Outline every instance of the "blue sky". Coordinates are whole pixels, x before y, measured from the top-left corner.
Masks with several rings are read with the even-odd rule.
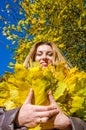
[[[0,59],[1,59],[0,64],[0,76],[1,76],[6,72],[8,71],[11,72],[9,71],[13,72],[13,70],[9,68],[8,67],[10,61],[11,63],[11,61],[15,63],[15,62],[12,57],[13,56],[13,52],[11,48],[13,48],[12,43],[11,45],[11,41],[7,40],[7,39],[6,37],[2,35],[2,29],[4,25],[5,21],[6,22],[9,24],[16,24],[18,21],[19,15],[18,17],[18,12],[16,12],[20,9],[19,8],[18,4],[17,4],[13,3],[13,0],[0,0],[0,16],[1,18],[2,16],[2,20],[0,17]],[[11,5],[9,9],[7,11],[6,6],[8,4],[9,4]],[[19,0],[17,0],[17,3],[18,3]],[[8,45],[8,48],[5,47]]]
[[[8,40],[6,40],[6,38],[2,36],[1,32],[0,34],[0,41],[2,39],[3,42],[0,42],[0,60],[1,58],[0,65],[0,77],[2,75],[7,71],[12,71],[13,73],[13,69],[10,69],[8,66],[10,61],[13,62],[15,62],[12,58],[13,53],[10,48],[6,48],[7,43],[8,45]]]

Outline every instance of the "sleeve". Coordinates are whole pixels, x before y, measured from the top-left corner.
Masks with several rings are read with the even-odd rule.
[[[20,108],[18,108],[7,111],[3,108],[0,108],[0,130],[28,130],[26,129],[28,128],[24,127],[17,128],[14,123],[16,116]]]
[[[79,118],[74,117],[70,117],[72,126],[72,130],[86,130],[86,122],[85,122]]]

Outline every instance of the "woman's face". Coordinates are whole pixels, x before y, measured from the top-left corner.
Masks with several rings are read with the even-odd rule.
[[[46,66],[47,68],[48,64],[54,65],[53,64],[53,51],[51,47],[52,46],[46,45],[41,45],[39,46],[38,47],[36,51],[35,60],[35,61],[39,61],[40,65],[45,68]]]

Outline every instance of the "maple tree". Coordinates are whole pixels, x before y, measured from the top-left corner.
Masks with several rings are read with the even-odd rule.
[[[85,46],[86,38],[86,2],[83,0],[36,0],[20,0],[20,2],[18,3],[20,7],[19,13],[22,17],[21,18],[18,22],[17,25],[13,24],[12,25],[8,24],[3,28],[3,35],[7,35],[7,39],[12,40],[12,44],[15,44],[16,40],[18,45],[15,51],[15,57],[14,57],[17,61],[22,62],[24,61],[24,59],[29,51],[29,50],[34,43],[41,41],[51,41],[57,44],[58,47],[62,50],[64,54],[67,58],[72,64],[74,66],[76,66],[81,69],[84,70],[86,69],[86,63],[85,59],[86,59],[85,49],[86,45]],[[7,3],[6,8],[9,9],[10,7],[9,3],[8,5]],[[18,1],[14,0],[14,4],[15,3]],[[19,35],[22,34],[24,35]]]

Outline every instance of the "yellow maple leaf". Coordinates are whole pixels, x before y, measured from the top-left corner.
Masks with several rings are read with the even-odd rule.
[[[11,6],[9,4],[6,4],[6,9],[7,9]]]

